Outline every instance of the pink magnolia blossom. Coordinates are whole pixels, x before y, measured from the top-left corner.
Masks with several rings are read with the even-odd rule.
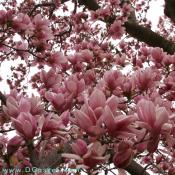
[[[16,118],[19,114],[17,101],[12,97],[8,97],[6,101],[6,106],[3,106],[3,110],[4,112],[7,116]]]
[[[64,111],[60,116],[61,119],[64,126],[67,126],[70,120],[70,113],[67,109],[67,111]]]
[[[35,34],[38,40],[46,41],[49,40],[53,39],[53,33],[51,29],[49,27],[50,23],[49,20],[42,18],[43,17],[39,14],[37,14],[33,19],[33,21],[32,21],[34,25],[35,30]]]
[[[18,42],[16,43],[17,55],[21,57],[22,58],[27,61],[28,56],[29,58],[28,47],[28,43],[23,41]]]
[[[17,151],[18,149],[21,145],[23,139],[19,136],[15,136],[11,139],[10,139],[7,145],[7,154],[10,155]]]
[[[126,56],[125,54],[122,54],[122,56],[116,55],[115,57],[116,61],[115,62],[116,64],[121,66],[125,66]]]
[[[107,129],[107,133],[108,132],[110,136],[115,137],[124,135],[122,136],[129,136],[133,134],[132,131],[131,129],[130,131],[130,127],[133,122],[137,120],[137,117],[135,116],[128,116],[120,115],[115,117],[111,110],[108,106],[106,106],[103,114],[102,117]]]
[[[67,57],[67,58],[72,65],[76,65],[78,63],[83,61],[83,59],[80,53],[76,53],[73,55],[71,55]]]
[[[78,76],[70,76],[68,80],[66,81],[65,82],[65,88],[67,91],[69,93],[74,96],[78,96],[85,88],[85,83],[83,79],[80,79],[80,80],[76,77]]]
[[[21,13],[19,13],[14,19],[13,17],[13,22],[12,24],[14,29],[18,31],[22,31],[21,30],[25,32],[27,34],[32,34],[34,29],[34,28],[29,16],[25,14]]]
[[[22,112],[30,112],[31,106],[30,102],[27,100],[29,99],[23,98],[22,97],[19,101],[19,102],[12,97],[9,96],[7,99],[6,106],[3,106],[3,110],[6,115],[10,117],[17,118],[21,111]]]
[[[124,33],[124,28],[122,26],[122,22],[120,20],[116,20],[110,27],[110,28],[109,32],[113,39],[120,39]]]
[[[32,96],[29,100],[31,106],[30,113],[33,115],[41,115],[44,111],[44,106],[41,102],[41,99],[38,97],[36,97]]]
[[[123,95],[127,97],[127,98],[131,98],[132,94],[135,89],[135,84],[133,79],[131,78],[133,77],[123,77],[121,85],[121,88],[123,92]]]
[[[149,56],[151,51],[150,52],[149,48],[145,47],[143,47],[140,49],[143,56],[148,57]],[[154,52],[153,54],[154,50],[152,53],[154,56]]]
[[[125,14],[129,14],[130,15],[131,14],[133,9],[132,8],[131,4],[127,3],[124,3],[123,7],[122,8],[123,13]]]
[[[118,168],[124,168],[128,166],[132,160],[133,158],[133,150],[128,143],[124,142],[120,142],[122,143],[118,143],[120,144],[118,145],[117,150],[113,158],[114,165]]]
[[[29,113],[25,112],[21,112],[17,118],[12,118],[13,125],[18,132],[25,140],[29,140],[33,139],[36,133],[37,127],[37,122],[36,118]]]
[[[60,93],[57,94],[52,92],[46,92],[45,94],[45,98],[49,101],[51,102],[55,109],[59,110],[64,104],[65,102],[64,95]]]
[[[6,10],[0,10],[0,25],[3,25],[9,22],[11,22],[13,17],[14,11],[12,10],[4,11]]]
[[[93,54],[90,50],[84,49],[86,50],[83,50],[79,53],[81,53],[81,56],[84,62],[92,62],[93,60]]]
[[[74,111],[75,121],[76,125],[78,125],[81,129],[85,130],[88,134],[92,136],[99,135],[103,133],[104,133],[104,129],[100,127],[101,123],[99,119],[98,121],[97,118],[94,113],[92,109],[88,106],[86,106],[86,110],[88,110],[89,115],[84,112],[83,112],[80,110],[78,110]]]
[[[51,103],[55,109],[61,112],[62,112],[70,108],[72,104],[73,100],[73,98],[72,94],[65,94],[64,88],[62,91],[59,91],[55,93],[53,92],[46,92],[44,96],[45,96],[46,99],[50,102],[51,102]]]
[[[153,86],[155,82],[154,82],[156,77],[156,73],[152,70],[148,68],[144,70],[139,69],[135,74],[135,83],[138,88],[143,91],[143,90],[147,90],[147,89],[152,87]]]
[[[171,55],[164,55],[162,62],[165,66],[169,66],[174,63],[174,57]]]
[[[108,18],[106,17],[110,16],[111,12],[109,6],[105,7],[107,8],[101,8],[96,11],[99,17],[103,19]]]
[[[0,23],[1,25],[6,23],[7,19],[6,18],[6,13],[8,13],[4,10],[0,10]]]
[[[93,168],[95,165],[100,163],[100,164],[105,162],[109,159],[109,155],[104,155],[106,151],[107,145],[101,145],[101,143],[99,142],[95,142],[93,143],[89,145],[88,144],[88,149],[87,153],[83,156],[84,161],[83,161],[85,165],[89,167],[89,168]]]
[[[117,6],[118,7],[120,3],[120,0],[110,0],[108,1],[112,4],[110,5]]]
[[[72,143],[71,147],[72,147],[73,152],[77,154],[78,155],[82,156],[86,154],[88,150],[88,149],[87,145],[85,141],[80,139],[77,139],[76,142]]]
[[[97,142],[92,143],[87,146],[87,144],[82,140],[78,139],[77,141],[72,144],[72,151],[77,154],[72,154],[64,153],[63,152],[62,157],[75,159],[76,160],[80,162],[78,163],[85,165],[85,168],[92,168],[96,166],[98,164],[104,163],[105,162],[109,159],[109,155],[104,155],[107,147],[106,145],[101,145],[101,143],[96,141]]]
[[[92,93],[90,97],[89,98],[89,103],[90,107],[94,110],[99,108],[99,107],[103,108],[105,106],[106,98],[104,93],[100,90],[99,90],[96,88]]]
[[[123,77],[121,72],[117,70],[113,70],[105,72],[104,77],[104,79],[108,88],[111,90],[115,90],[119,85],[120,87],[120,85],[122,81]]]
[[[84,73],[83,78],[85,82],[86,85],[89,85],[94,82],[96,77],[95,76],[95,71],[91,69],[92,70],[88,70]]]
[[[148,143],[147,149],[151,152],[154,152],[157,148],[159,140],[159,135],[160,135],[162,130],[164,126],[168,121],[169,117],[168,113],[164,107],[155,107],[153,103],[153,102],[143,99],[139,101],[137,105],[137,113],[140,120],[141,121],[145,123],[145,128],[149,130],[151,139]]]
[[[46,89],[52,88],[53,89],[57,88],[58,85],[61,81],[61,75],[58,75],[55,69],[51,68],[48,72],[44,71],[45,70],[41,71],[40,76],[41,81],[43,82],[45,87],[46,87]]]
[[[151,52],[151,55],[155,62],[160,63],[161,63],[162,60],[164,56],[164,54],[162,50],[162,49],[155,47],[157,48],[153,48]]]
[[[81,110],[75,110],[74,113],[75,118],[75,122],[78,126],[84,130],[89,134],[93,136],[94,135],[99,135],[103,133],[104,131],[104,130],[101,126],[101,118],[100,118],[103,112],[103,108],[104,108],[106,102],[106,98],[103,92],[97,89],[95,89],[89,98],[89,102],[86,102],[86,104],[82,106]]]
[[[55,53],[49,56],[48,61],[48,65],[55,67],[57,66],[61,66],[63,63],[63,65],[67,63],[67,58],[62,54],[64,53],[59,52],[55,52]]]
[[[41,132],[43,136],[47,137],[52,135],[54,134],[58,134],[62,135],[66,133],[60,131],[65,128],[65,127],[62,120],[61,119],[58,115],[51,114],[49,115],[42,120],[44,120],[43,123]]]

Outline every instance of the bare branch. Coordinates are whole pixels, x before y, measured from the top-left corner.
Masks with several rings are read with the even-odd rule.
[[[175,0],[165,0],[165,7],[164,12],[167,17],[169,17],[175,24]]]
[[[145,170],[144,168],[135,161],[133,160],[129,165],[129,166],[124,169],[132,175],[148,175],[150,174],[146,171]]]
[[[126,32],[131,36],[139,40],[140,41],[144,42],[150,46],[153,47],[159,47],[163,49],[166,52],[170,54],[173,54],[175,51],[175,43],[166,39],[158,34],[154,32],[150,29],[140,25],[136,23],[134,23],[126,22],[125,24]]]
[[[4,94],[0,91],[0,99],[3,105],[6,105],[6,98]]]
[[[36,4],[32,10],[30,11],[28,15],[31,16],[32,16],[34,12],[35,12],[37,8],[42,7],[51,7],[55,8],[55,4],[53,3],[43,3],[41,4]]]
[[[7,130],[0,130],[0,133],[5,133],[16,130],[12,128],[11,128]]]

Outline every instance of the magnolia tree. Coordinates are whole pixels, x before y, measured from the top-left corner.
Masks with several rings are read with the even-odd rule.
[[[11,89],[10,93],[4,93],[2,89],[0,95],[1,105],[0,112],[0,163],[1,173],[11,174],[12,169],[14,174],[35,174],[54,173],[58,175],[71,174],[73,169],[78,170],[73,174],[101,174],[116,174],[116,170],[121,174],[141,175],[158,174],[175,175],[175,117],[174,113],[175,89],[175,35],[174,31],[175,15],[175,0],[164,0],[164,16],[160,17],[156,31],[152,31],[152,23],[145,18],[151,1],[137,0],[44,0],[36,1],[32,0],[16,1],[5,0],[1,3],[0,18],[0,59],[1,63],[12,61],[11,69],[12,75],[5,80]],[[37,95],[29,95],[28,86],[31,92],[35,91]],[[30,75],[34,68],[37,69],[37,73]],[[52,172],[57,168],[64,171]]]

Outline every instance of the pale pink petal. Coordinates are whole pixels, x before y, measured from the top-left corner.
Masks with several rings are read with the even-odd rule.
[[[31,108],[31,104],[30,103],[27,99],[23,98],[22,97],[19,103],[19,108],[20,112],[29,112]]]
[[[118,105],[118,101],[116,97],[114,96],[112,96],[109,98],[108,99],[106,102],[107,106],[108,105],[112,112],[116,111]]]
[[[155,127],[157,128],[161,128],[163,124],[165,124],[168,120],[169,117],[167,116],[169,116],[168,113],[164,107],[161,107],[157,109],[156,112],[156,118]]]
[[[115,124],[115,120],[113,115],[109,107],[107,106],[106,105],[105,110],[102,116],[102,117],[106,126],[110,133],[114,131],[115,131],[116,125]]]
[[[95,89],[92,93],[90,97],[89,98],[89,105],[90,105],[92,109],[94,109],[98,107],[104,107],[105,106],[106,98],[104,94],[101,90],[97,89]]]
[[[78,125],[83,129],[88,130],[89,127],[93,125],[93,123],[92,122],[86,114],[79,110],[75,110],[77,111],[74,111],[74,114],[76,118],[77,122]]]
[[[66,158],[78,160],[82,161],[82,159],[79,155],[66,153],[62,153],[61,156],[64,158]]]
[[[65,81],[65,85],[68,91],[72,93],[76,93],[78,88],[76,82],[75,82],[71,80],[70,80],[66,82]]]
[[[91,120],[94,125],[95,125],[97,120],[94,112],[92,109],[93,108],[89,108],[91,107],[87,104],[85,104],[83,110]]]

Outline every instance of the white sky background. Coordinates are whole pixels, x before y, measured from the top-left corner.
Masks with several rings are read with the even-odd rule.
[[[163,15],[164,14],[163,3],[164,5],[164,0],[152,0],[150,3],[150,10],[149,8],[146,18],[152,22],[152,30],[156,30],[156,27],[158,23],[159,17]],[[1,76],[4,80],[1,82],[0,83],[0,88],[1,92],[9,93],[9,88],[6,82],[6,77],[11,74],[10,66],[14,64],[16,62],[12,61],[5,61],[1,64],[0,69],[0,78]],[[37,71],[37,69],[32,68],[30,72],[29,77],[36,73]],[[28,89],[29,94],[31,94],[31,87],[29,87],[29,91]],[[108,175],[114,175],[110,172],[108,172]],[[117,174],[116,170],[115,172],[114,170],[113,172]],[[2,9],[2,6],[0,6],[0,9]],[[101,173],[101,175],[104,175],[104,173]],[[13,135],[12,133],[11,137]],[[83,172],[82,174],[84,174]]]

